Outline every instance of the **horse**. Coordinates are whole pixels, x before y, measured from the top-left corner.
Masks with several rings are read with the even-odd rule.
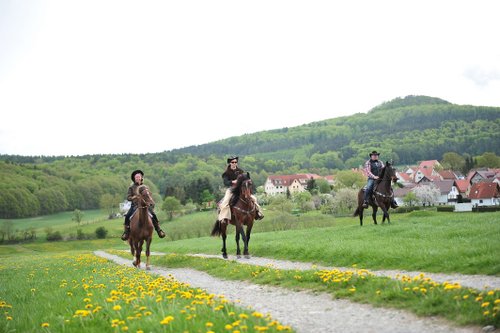
[[[369,198],[369,204],[372,208],[372,217],[375,225],[378,223],[376,218],[378,207],[382,208],[383,214],[383,218],[382,222],[383,224],[387,218],[388,223],[390,223],[389,212],[388,213],[393,198],[393,194],[391,186],[391,183],[397,181],[396,171],[393,167],[391,162],[387,161],[385,166],[382,169],[378,180],[375,181],[372,198]],[[364,193],[365,189],[363,187],[358,193],[358,205],[353,215],[354,217],[359,215],[360,223],[361,227],[363,224],[363,211]]]
[[[152,241],[153,229],[152,217],[149,212],[149,207],[155,204],[148,187],[146,185],[142,185],[137,188],[136,195],[137,209],[132,216],[130,222],[130,233],[128,243],[129,241],[132,256],[136,255],[133,264],[135,267],[140,268],[141,260],[141,254],[144,241],[146,244],[146,270],[150,269],[149,265],[150,247]]]
[[[251,196],[252,194],[253,183],[249,176],[248,172],[247,174],[241,174],[238,176],[236,185],[231,189],[232,193],[232,197],[230,201],[231,215],[231,220],[228,222],[236,227],[236,233],[235,238],[237,246],[237,258],[241,258],[241,253],[239,241],[241,236],[244,245],[243,254],[246,259],[250,258],[248,246],[256,212],[256,206]],[[227,223],[224,221],[216,221],[210,236],[222,236],[223,246],[221,250],[224,259],[228,258],[226,249],[227,227]],[[246,231],[245,233],[244,226],[246,226]]]

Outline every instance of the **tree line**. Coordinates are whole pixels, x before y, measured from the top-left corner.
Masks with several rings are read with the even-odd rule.
[[[367,113],[331,119],[300,126],[248,134],[197,146],[157,153],[72,156],[24,156],[0,155],[0,218],[18,218],[50,214],[63,211],[94,209],[104,206],[110,207],[112,202],[125,200],[132,170],[141,169],[146,173],[145,182],[157,196],[156,201],[161,202],[164,197],[174,197],[183,205],[187,204],[200,205],[207,201],[220,199],[223,192],[221,175],[226,166],[226,157],[231,154],[240,154],[240,166],[249,173],[257,186],[262,186],[270,174],[316,173],[322,176],[336,174],[361,166],[373,149],[380,151],[382,160],[392,160],[397,165],[413,165],[423,160],[433,159],[445,161],[446,165],[464,173],[474,167],[500,167],[498,160],[500,153],[500,108],[465,106],[459,106],[437,99],[420,96],[410,96],[385,103]]]

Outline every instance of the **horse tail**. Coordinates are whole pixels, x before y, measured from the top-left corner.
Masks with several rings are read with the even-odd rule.
[[[357,207],[353,215],[353,217],[359,216],[360,212],[360,207]]]
[[[218,219],[215,223],[211,232],[211,236],[220,236],[221,234],[221,229],[220,222]]]

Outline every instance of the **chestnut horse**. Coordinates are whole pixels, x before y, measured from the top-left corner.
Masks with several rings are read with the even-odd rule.
[[[152,241],[153,229],[152,217],[149,212],[149,207],[155,204],[148,187],[146,185],[142,185],[137,188],[136,199],[137,209],[132,216],[130,222],[130,229],[129,242],[131,250],[131,254],[136,257],[132,264],[136,267],[140,269],[141,259],[141,254],[144,241],[146,244],[146,270],[150,269],[149,265],[150,247]]]
[[[391,163],[388,160],[382,169],[378,180],[376,180],[374,185],[373,194],[368,203],[372,208],[372,217],[375,225],[377,224],[376,215],[379,206],[383,212],[383,218],[382,222],[383,224],[387,218],[388,223],[390,223],[389,212],[388,213],[394,195],[391,187],[391,183],[397,181],[396,172]],[[353,216],[359,216],[361,227],[363,224],[363,209],[364,193],[365,189],[363,187],[358,193],[358,205]]]
[[[241,174],[238,176],[236,185],[231,189],[232,193],[232,197],[230,201],[231,215],[231,219],[230,224],[235,225],[236,229],[236,233],[235,238],[237,246],[237,257],[241,258],[241,253],[239,241],[241,236],[244,246],[243,254],[246,258],[250,258],[248,246],[256,212],[256,206],[251,196],[252,194],[253,183],[249,176],[248,172],[247,174]],[[227,233],[227,223],[224,221],[216,221],[210,236],[222,236],[223,246],[221,250],[223,258],[227,259],[226,243]],[[246,226],[246,231],[245,233],[244,226]]]

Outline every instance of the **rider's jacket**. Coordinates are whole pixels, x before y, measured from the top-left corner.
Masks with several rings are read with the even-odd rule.
[[[239,175],[245,172],[242,169],[238,168],[237,168],[234,170],[232,170],[229,166],[224,173],[222,175],[224,186],[228,188],[232,186],[232,181],[237,179],[238,175]]]
[[[374,176],[379,176],[381,171],[384,166],[383,162],[379,160],[375,160],[369,159],[365,164],[365,172],[368,178],[374,178]]]

